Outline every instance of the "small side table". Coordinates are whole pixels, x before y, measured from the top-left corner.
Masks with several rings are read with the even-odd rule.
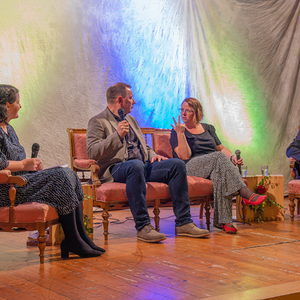
[[[265,185],[267,188],[267,195],[272,199],[282,206],[284,206],[284,180],[283,175],[271,175],[269,181]],[[275,221],[284,220],[284,210],[279,208],[275,206],[269,207],[271,206],[265,206],[264,210],[263,221]],[[248,181],[248,186],[250,190],[254,191],[257,184],[260,183],[263,177],[262,175],[258,175],[254,176],[242,177]],[[243,216],[242,209],[243,207],[241,203],[242,198],[239,195],[236,199],[236,220],[243,223],[242,216]],[[245,222],[254,222],[254,212],[245,204],[244,207]]]
[[[88,233],[91,239],[93,239],[93,204],[94,192],[92,186],[93,185],[86,184],[82,184],[82,186],[84,194],[84,198],[83,205],[84,205],[83,212],[84,216],[86,216],[89,222],[88,223],[89,231]]]

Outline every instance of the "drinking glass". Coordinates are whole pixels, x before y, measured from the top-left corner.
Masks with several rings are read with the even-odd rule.
[[[262,176],[268,176],[268,165],[261,165],[261,172]]]
[[[247,177],[247,166],[243,166],[245,165],[241,166],[242,176],[243,177]]]

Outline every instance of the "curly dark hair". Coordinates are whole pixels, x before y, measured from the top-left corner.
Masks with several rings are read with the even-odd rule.
[[[5,84],[0,84],[0,123],[4,122],[7,123],[8,115],[8,111],[6,105],[7,102],[11,104],[15,102],[17,97],[17,95],[19,92],[19,90],[13,86]]]

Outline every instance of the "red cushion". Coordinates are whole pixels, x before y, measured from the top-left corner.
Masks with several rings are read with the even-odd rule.
[[[18,223],[44,222],[49,220],[53,220],[58,218],[57,212],[55,208],[48,205],[35,202],[27,202],[29,203],[20,204],[14,207],[15,215],[15,222]],[[9,207],[0,207],[0,222],[9,222]]]
[[[172,149],[171,145],[169,141],[170,137],[170,134],[159,133],[155,133],[154,135],[155,149],[154,149],[157,154],[160,155],[170,158],[174,157],[173,156]]]
[[[300,194],[300,180],[293,180],[289,182],[288,185],[289,189],[289,193],[296,194]]]
[[[96,164],[96,161],[95,160],[87,159],[75,159],[74,162],[77,167],[82,168],[86,168],[90,167],[91,164]]]
[[[9,207],[0,207],[0,222],[8,222],[9,220]]]
[[[96,189],[96,199],[103,202],[112,201],[121,201],[128,200],[126,193],[126,184],[122,183],[112,182],[114,183],[105,183]],[[197,196],[202,196],[210,194],[213,194],[213,185],[211,180],[206,179],[194,176],[188,176],[189,195],[194,197]],[[147,189],[146,200],[153,199],[169,199],[170,197],[169,189],[168,185],[164,183],[154,182],[147,182]]]
[[[211,180],[202,178],[201,177],[191,176],[187,176],[188,182],[189,192],[189,196],[205,196],[203,195],[213,194],[213,184]]]
[[[74,140],[75,150],[75,154],[78,160],[79,159],[89,159],[87,153],[87,147],[86,138],[86,134],[74,134]]]

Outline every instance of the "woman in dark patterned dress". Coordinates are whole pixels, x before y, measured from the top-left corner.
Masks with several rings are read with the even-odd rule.
[[[200,122],[203,117],[203,112],[202,107],[198,100],[194,98],[187,98],[182,102],[181,109],[181,118],[183,123],[180,122],[180,115],[178,118],[178,122],[173,118],[175,125],[172,125],[173,129],[171,133],[170,141],[173,151],[173,156],[183,159],[186,163],[187,175],[209,178],[213,181],[214,195],[214,226],[223,230],[227,233],[237,233],[237,229],[232,225],[232,196],[239,194],[243,197],[244,204],[249,205],[258,205],[265,201],[267,196],[261,196],[252,192],[245,184],[235,165],[243,163],[241,158],[238,160],[227,148],[222,145],[216,134],[214,126]]]
[[[69,257],[69,252],[75,253],[81,257],[91,257],[100,256],[105,250],[95,245],[86,232],[83,221],[83,191],[79,180],[75,172],[68,168],[58,168],[43,170],[43,165],[39,158],[31,158],[27,159],[24,149],[20,144],[17,136],[9,121],[18,117],[18,112],[21,107],[20,103],[19,92],[14,86],[0,84],[0,170],[8,169],[15,175],[20,175],[27,179],[27,185],[23,187],[16,187],[16,204],[28,202],[35,202],[44,203],[49,205],[55,207],[59,215],[59,219],[66,237],[61,244],[61,257],[65,258]],[[8,185],[0,185],[0,207],[9,205],[8,192]]]

